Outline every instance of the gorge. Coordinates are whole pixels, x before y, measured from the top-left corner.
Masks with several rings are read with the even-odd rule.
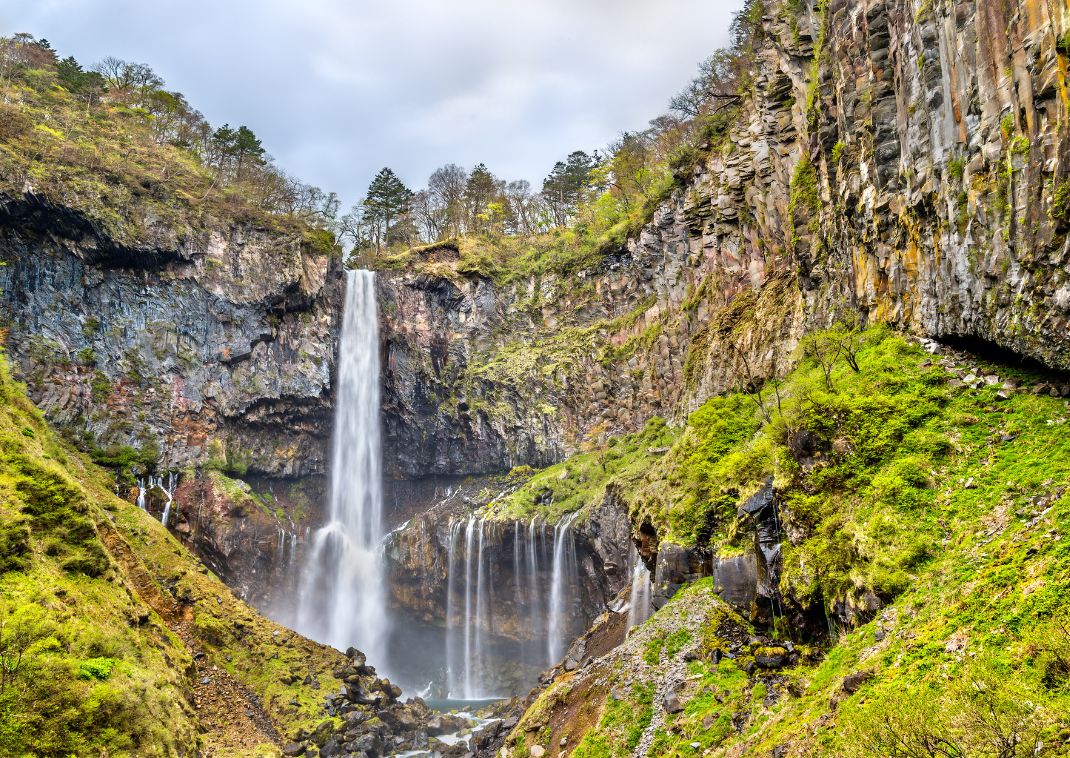
[[[688,756],[921,755],[935,743],[957,756],[1054,756],[1070,751],[1070,551],[1070,6],[1048,0],[771,0],[746,2],[724,65],[699,108],[599,157],[568,221],[525,234],[495,216],[516,199],[505,190],[473,210],[466,227],[402,241],[403,220],[383,220],[382,238],[339,244],[343,220],[269,208],[251,172],[152,135],[160,120],[119,99],[79,100],[54,54],[0,77],[0,398],[0,622],[24,630],[24,672],[0,687],[0,753],[15,755],[258,755]],[[92,157],[121,152],[114,134],[140,147],[111,162]],[[449,711],[487,707],[477,720]]]

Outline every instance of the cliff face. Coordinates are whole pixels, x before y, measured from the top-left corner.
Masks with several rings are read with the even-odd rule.
[[[753,93],[723,140],[707,146],[691,175],[635,241],[597,265],[566,276],[542,275],[503,285],[477,276],[448,273],[393,276],[383,283],[388,456],[395,474],[478,473],[558,459],[592,437],[636,429],[653,414],[678,418],[710,395],[785,370],[802,333],[841,319],[886,323],[935,338],[974,338],[995,344],[1059,369],[1070,368],[1070,151],[1065,34],[1070,22],[1066,4],[1037,2],[830,2],[768,4]]]
[[[313,253],[296,237],[230,223],[210,232],[179,236],[163,225],[149,232],[137,248],[115,242],[79,213],[29,196],[0,199],[0,313],[7,331],[6,346],[18,376],[27,383],[30,396],[52,422],[101,452],[104,461],[120,470],[126,483],[121,494],[160,519],[166,510],[170,527],[244,597],[265,606],[295,557],[301,521],[318,520],[331,427],[332,375],[344,284],[340,261]]]
[[[29,198],[5,198],[0,206],[1,312],[10,331],[8,345],[20,376],[26,381],[32,398],[53,422],[93,439],[100,447],[129,445],[163,469],[176,470],[211,462],[279,479],[322,473],[329,434],[331,374],[343,283],[339,261],[307,252],[298,240],[236,225],[190,239],[160,238],[136,250],[113,244],[79,214]]]

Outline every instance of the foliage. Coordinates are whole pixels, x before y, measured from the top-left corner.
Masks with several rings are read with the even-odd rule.
[[[330,230],[338,204],[331,196],[290,178],[271,163],[256,135],[247,126],[212,128],[180,93],[165,90],[163,81],[146,65],[107,57],[91,72],[72,57],[60,59],[48,44],[23,33],[0,41],[0,193],[16,199],[26,191],[85,216],[103,236],[132,249],[168,231],[180,238],[220,223],[244,223],[303,239],[307,229]]]
[[[178,755],[205,747],[191,699],[194,668],[191,653],[173,631],[177,624],[157,611],[171,602],[193,610],[191,629],[211,665],[226,670],[257,695],[281,731],[288,733],[302,727],[309,730],[322,721],[322,693],[338,686],[331,674],[342,656],[282,630],[245,605],[193,558],[153,517],[112,494],[113,475],[89,463],[51,433],[20,387],[11,380],[5,358],[0,357],[0,532],[0,752],[4,756]],[[125,466],[134,454],[130,450],[120,456]],[[301,684],[311,674],[316,686]]]
[[[799,665],[770,676],[743,673],[746,656],[712,665],[706,660],[693,661],[683,711],[654,736],[657,755],[693,755],[712,748],[725,754],[765,755],[788,743],[800,754],[842,756],[1016,756],[1064,754],[1070,745],[1070,553],[1061,534],[1070,516],[1070,412],[1065,401],[1029,391],[1028,382],[1045,380],[1021,368],[1002,366],[980,369],[1027,383],[1004,400],[998,386],[949,387],[949,374],[921,349],[880,329],[854,334],[855,369],[840,353],[827,374],[818,356],[804,346],[797,367],[781,384],[782,403],[766,417],[754,409],[727,423],[747,425],[727,450],[687,456],[702,440],[695,414],[648,476],[662,487],[648,504],[637,490],[633,522],[649,519],[660,534],[687,541],[658,503],[683,496],[695,466],[707,467],[708,491],[732,496],[711,528],[713,548],[726,550],[736,526],[734,510],[769,475],[776,482],[785,537],[780,592],[793,603],[829,616],[829,633],[820,650],[804,651]],[[632,676],[660,656],[677,628],[680,608],[694,608],[694,597],[683,593],[643,625],[644,643],[620,664]],[[583,738],[586,745],[609,745],[608,755],[622,755],[611,730],[600,724]],[[713,399],[702,409],[708,418],[725,419],[729,397]],[[832,345],[854,330],[844,327],[814,336],[818,343]],[[868,609],[866,597],[877,597],[878,612]],[[858,683],[848,689],[843,680],[854,673]],[[714,638],[703,649],[726,649]],[[708,435],[716,443],[724,430]]]

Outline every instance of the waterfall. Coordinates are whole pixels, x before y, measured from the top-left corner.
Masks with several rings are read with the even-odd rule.
[[[628,617],[628,627],[630,628],[642,623],[650,616],[652,611],[651,600],[651,589],[650,574],[633,545],[631,552],[632,576]]]
[[[464,657],[464,688],[462,698],[471,699],[473,691],[472,651],[472,615],[473,573],[472,568],[475,516],[469,518],[466,531],[465,550],[465,584]]]
[[[572,526],[576,514],[568,515],[553,529],[533,518],[529,523],[495,524],[473,514],[450,522],[447,535],[446,634],[446,686],[449,697],[466,700],[488,699],[504,693],[508,685],[500,679],[503,652],[494,646],[503,642],[496,637],[496,629],[502,628],[496,594],[512,595],[512,607],[525,637],[517,645],[518,663],[541,670],[560,661],[576,625],[572,617],[579,580],[575,535]],[[512,537],[511,554],[507,540]],[[512,577],[508,575],[511,559]],[[549,569],[550,581],[545,580]]]
[[[545,622],[545,618],[541,610],[540,596],[538,580],[539,568],[539,545],[536,519],[533,517],[530,522],[528,528],[527,559],[528,564],[527,587],[527,600],[529,607],[529,618],[530,628],[534,631],[540,629]],[[528,655],[540,658],[542,651],[536,651]]]
[[[337,390],[332,447],[329,522],[314,534],[304,570],[296,628],[309,637],[342,649],[354,644],[381,670],[385,663],[387,625],[381,557],[382,525],[381,464],[379,406],[379,345],[374,272],[353,270],[347,274],[347,290],[337,368]]]
[[[156,486],[164,492],[166,500],[164,509],[161,518],[161,522],[165,527],[168,526],[173,502],[173,498],[176,482],[176,476],[173,472],[169,472],[166,488],[163,483],[163,477],[158,477],[156,481]]]
[[[564,648],[568,641],[567,611],[566,606],[569,600],[567,594],[576,574],[576,565],[573,533],[570,528],[576,514],[574,513],[561,520],[555,529],[554,538],[554,554],[553,558],[547,641],[548,661],[551,665],[559,661],[565,651]]]
[[[144,479],[140,478],[136,479],[138,489],[137,502],[136,500],[137,507],[142,510],[146,510],[147,494],[147,485]]]
[[[446,632],[446,653],[447,695],[453,698],[458,691],[458,673],[462,667],[458,661],[458,641],[456,637],[457,622],[455,610],[458,578],[458,573],[455,569],[457,557],[457,545],[460,535],[461,521],[450,522],[449,530],[448,557]],[[464,628],[467,632],[467,623]]]

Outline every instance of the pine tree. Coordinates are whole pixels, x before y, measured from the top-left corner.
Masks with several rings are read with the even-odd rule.
[[[250,129],[242,124],[234,134],[233,150],[237,160],[237,175],[241,176],[243,165],[247,162],[262,163],[265,152],[260,141]]]
[[[465,190],[465,204],[467,209],[468,223],[468,229],[475,231],[486,231],[489,223],[487,211],[489,204],[497,200],[502,193],[499,180],[491,173],[485,164],[481,163],[474,167],[468,178]]]
[[[555,223],[559,226],[565,226],[574,215],[591,181],[591,171],[599,165],[598,155],[592,156],[583,151],[573,151],[564,162],[557,162],[550,174],[543,182],[543,193],[554,217]]]
[[[377,255],[381,250],[382,244],[387,241],[392,225],[401,216],[408,212],[413,198],[413,192],[405,186],[390,168],[383,168],[374,178],[369,186],[363,205],[365,210],[365,217],[374,228],[372,233],[375,240]]]
[[[225,167],[228,161],[236,155],[237,131],[225,123],[213,132],[210,141],[211,152],[217,163],[217,170],[221,172]]]

